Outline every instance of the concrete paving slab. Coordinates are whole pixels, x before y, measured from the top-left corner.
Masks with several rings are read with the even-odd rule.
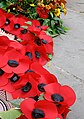
[[[75,104],[71,107],[72,110],[68,115],[67,119],[84,119],[84,85],[84,15],[79,13],[80,10],[83,11],[84,5],[84,0],[67,0],[68,2],[67,6],[68,8],[68,12],[65,18],[63,15],[62,18],[64,21],[65,26],[69,27],[71,29],[65,34],[67,35],[62,35],[55,38],[54,41],[54,56],[52,62],[51,60],[51,65],[49,68],[47,65],[45,66],[50,72],[55,74],[58,78],[60,83],[61,82],[62,84],[66,84],[72,87],[75,91],[77,96],[77,100]],[[71,4],[71,8],[70,6]],[[78,4],[79,3],[81,4]]]

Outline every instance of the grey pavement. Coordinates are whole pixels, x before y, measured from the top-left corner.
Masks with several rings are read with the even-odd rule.
[[[65,26],[69,27],[71,29],[64,35],[59,36],[54,39],[54,55],[53,60],[49,63],[51,63],[51,66],[49,68],[48,65],[45,66],[50,72],[55,74],[58,78],[60,83],[62,84],[66,84],[70,86],[75,90],[77,98],[76,102],[71,108],[72,111],[68,114],[67,119],[84,119],[84,12],[83,14],[84,8],[84,0],[67,0],[67,7],[68,11],[66,16],[62,16],[62,18],[64,21]]]

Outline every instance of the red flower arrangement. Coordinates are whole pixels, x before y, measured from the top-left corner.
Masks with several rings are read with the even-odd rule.
[[[53,55],[53,42],[52,38],[45,33],[45,30],[49,27],[43,26],[41,26],[39,21],[35,20],[29,20],[24,17],[20,16],[20,15],[15,17],[15,16],[9,13],[5,13],[7,12],[1,10],[2,15],[2,19],[4,15],[5,21],[4,19],[1,27],[1,29],[4,31],[15,35],[15,39],[13,39],[17,41],[17,38],[21,39],[21,42],[20,43],[25,46],[26,52],[27,52],[26,55],[28,54],[29,56],[31,54],[32,59],[31,57],[30,59],[32,60],[33,59],[33,61],[39,61],[40,63],[40,64],[44,65],[46,62],[50,60],[48,56],[49,54]],[[31,25],[29,24],[28,23],[28,22],[32,24]],[[25,27],[27,28],[22,28]],[[34,47],[31,47],[32,46]],[[28,53],[29,53],[31,53],[29,54]]]
[[[42,65],[46,64],[50,59],[49,60],[49,55],[53,56],[53,42],[52,38],[45,33],[45,30],[49,27],[45,26],[41,26],[39,21],[35,20],[29,20],[22,16],[15,16],[0,9],[1,16],[0,17],[0,22],[1,34],[3,30],[6,33],[15,35],[15,39],[12,40],[5,36],[0,36],[0,89],[2,89],[8,92],[12,95],[13,99],[17,99],[20,98],[22,99],[20,103],[19,104],[20,111],[22,111],[20,116],[16,116],[18,117],[15,119],[41,119],[39,118],[46,119],[66,119],[66,114],[70,111],[69,107],[73,105],[76,99],[76,96],[73,90],[73,89],[68,86],[65,85],[63,86],[60,84],[55,76],[47,71]]]
[[[44,7],[41,6],[36,8],[36,12],[37,12],[40,18],[44,18],[44,19],[48,18],[48,14],[49,10],[48,10]]]
[[[27,118],[31,119],[35,118],[33,119],[38,118],[49,119],[53,118],[51,119],[56,119],[58,115],[58,112],[56,106],[52,103],[45,100],[38,101],[36,102],[35,100],[31,99],[25,99],[20,105],[20,107],[22,111]],[[31,107],[29,106],[25,106],[28,105],[31,103]],[[30,113],[27,113],[28,112]]]

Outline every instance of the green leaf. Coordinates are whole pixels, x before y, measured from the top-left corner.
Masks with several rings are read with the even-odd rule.
[[[44,100],[44,93],[40,94],[40,95],[38,99],[40,100]]]
[[[48,58],[51,60],[53,58],[52,54],[48,54]]]
[[[57,21],[57,20],[60,21],[60,18],[56,17],[52,18]]]
[[[51,24],[52,28],[53,28],[55,24],[54,20],[51,20]]]
[[[19,99],[13,100],[9,100],[10,103],[14,106],[19,108],[20,107],[20,103],[24,100],[21,98]]]
[[[43,25],[47,25],[48,27],[48,21],[49,23],[50,19],[44,19]]]
[[[27,24],[31,26],[32,26],[32,22],[30,21],[26,21],[28,22],[24,22]]]
[[[11,109],[7,111],[0,112],[0,118],[3,119],[15,119],[19,117],[22,113],[19,109]]]
[[[54,17],[52,12],[50,12],[50,16],[53,18]]]
[[[27,29],[28,29],[28,26],[21,26],[22,28]]]

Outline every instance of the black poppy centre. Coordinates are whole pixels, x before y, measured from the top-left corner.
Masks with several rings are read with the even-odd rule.
[[[14,28],[17,29],[21,28],[20,27],[20,24],[16,23],[18,24],[14,24]]]
[[[22,30],[21,31],[22,34],[26,34],[28,30],[26,29]]]
[[[14,74],[10,79],[11,82],[16,82],[21,78],[16,74]]]
[[[39,84],[38,87],[39,91],[44,92],[45,92],[44,87],[45,86],[47,85],[43,83]]]
[[[35,72],[33,70],[29,69],[24,73],[28,73]]]
[[[41,42],[40,39],[35,39],[34,43],[35,42],[38,46],[41,46]]]
[[[20,64],[15,60],[8,60],[8,65],[11,67],[16,67]]]
[[[29,92],[31,90],[32,86],[30,82],[28,82],[28,83],[20,89],[24,92]]]
[[[44,118],[45,116],[45,114],[42,110],[38,109],[34,109],[32,112],[32,117],[36,119],[40,118]]]
[[[64,100],[64,99],[61,95],[57,94],[52,94],[51,97],[53,101],[58,102],[63,102]]]
[[[45,44],[49,43],[45,40],[43,39],[42,39],[42,43]]]
[[[26,52],[25,55],[29,57],[31,60],[32,58],[32,53],[30,52]]]
[[[35,51],[35,55],[37,59],[38,57],[38,60],[41,56],[41,54],[37,51]]]
[[[0,70],[0,75],[1,77],[4,73],[4,72],[1,68]]]
[[[5,26],[6,24],[6,26],[10,24],[10,20],[6,18]]]

